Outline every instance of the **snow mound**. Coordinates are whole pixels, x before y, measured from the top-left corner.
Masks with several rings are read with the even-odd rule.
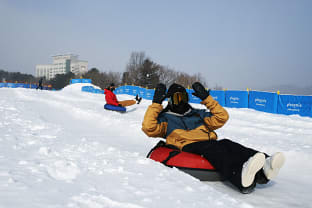
[[[65,86],[62,90],[62,92],[81,92],[81,88],[84,86],[91,86],[95,88],[96,89],[101,89],[101,88],[97,86],[90,83],[74,83],[76,84],[72,84]]]

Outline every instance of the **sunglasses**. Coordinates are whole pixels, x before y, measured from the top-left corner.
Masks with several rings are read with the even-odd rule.
[[[177,105],[181,103],[188,103],[188,94],[185,92],[177,92],[173,94],[168,100],[170,102],[175,105]]]

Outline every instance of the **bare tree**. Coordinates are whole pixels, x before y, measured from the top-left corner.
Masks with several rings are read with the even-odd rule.
[[[83,75],[84,78],[88,78],[92,79],[92,83],[98,86],[103,89],[110,85],[110,83],[114,83],[117,87],[120,83],[121,72],[110,72],[112,71],[106,72],[100,72],[97,68],[93,68]]]
[[[139,83],[139,70],[143,65],[146,58],[145,57],[145,52],[132,52],[130,56],[130,59],[128,65],[127,63],[126,72],[122,75],[124,75],[122,79],[124,85],[125,84],[133,84],[138,85]]]
[[[195,82],[200,82],[206,87],[208,87],[203,76],[199,73],[194,75],[190,75],[184,72],[179,72],[151,61],[151,59],[146,57],[144,52],[131,52],[130,59],[127,65],[126,70],[122,75],[122,84],[132,84],[145,87],[154,88],[158,82],[161,82],[168,86],[174,83],[178,83],[185,87],[190,87]]]
[[[159,76],[159,78],[160,82],[166,85],[167,86],[169,86],[174,83],[177,78],[177,72],[172,69],[171,69],[168,67],[161,66],[158,72]]]

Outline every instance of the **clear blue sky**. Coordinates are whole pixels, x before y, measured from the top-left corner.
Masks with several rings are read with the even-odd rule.
[[[89,61],[89,68],[96,67],[103,71],[116,71],[123,72],[130,57],[132,51],[144,51],[148,57],[157,63],[191,74],[201,72],[209,87],[213,87],[217,84],[227,89],[244,89],[248,87],[254,89],[275,85],[288,84],[303,86],[311,85],[312,69],[312,0],[306,0],[195,0],[160,0],[156,1],[140,0],[125,1],[121,0],[102,1],[72,0],[55,0],[51,1],[35,0],[0,0],[0,69],[35,74],[35,64],[52,64],[52,55],[67,53],[72,53],[80,55],[80,59]]]

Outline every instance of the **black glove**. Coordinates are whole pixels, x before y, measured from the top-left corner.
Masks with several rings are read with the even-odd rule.
[[[118,104],[118,107],[122,107],[122,104]]]
[[[201,99],[201,100],[205,100],[209,95],[210,90],[207,91],[201,83],[197,82],[195,82],[194,84],[193,82],[192,88],[193,88],[195,92],[191,93],[195,96]]]
[[[157,103],[162,104],[163,101],[166,97],[166,86],[164,84],[160,83],[156,86],[156,88],[153,99],[153,103]]]

